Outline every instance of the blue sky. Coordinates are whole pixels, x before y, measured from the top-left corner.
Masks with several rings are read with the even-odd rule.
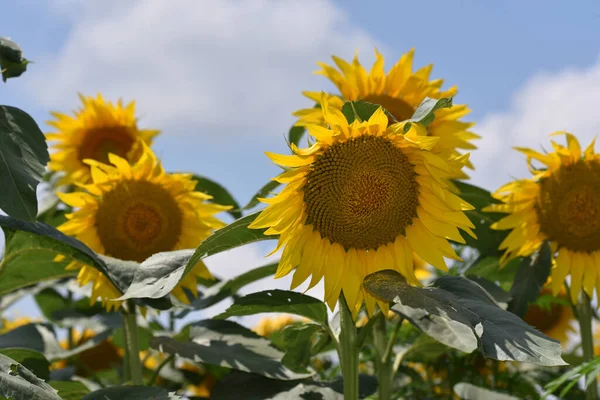
[[[585,145],[600,129],[600,43],[600,4],[586,0],[571,4],[563,1],[491,2],[458,0],[453,2],[383,1],[367,5],[365,1],[218,1],[153,0],[130,2],[111,0],[23,0],[2,3],[2,36],[9,36],[22,46],[26,57],[36,62],[25,75],[0,86],[0,104],[15,105],[30,113],[43,128],[50,110],[66,112],[78,106],[77,91],[87,94],[104,93],[108,99],[137,100],[140,126],[164,130],[154,146],[168,170],[189,171],[208,176],[226,185],[242,204],[278,170],[262,153],[266,151],[286,151],[283,136],[293,121],[290,112],[311,104],[299,94],[301,90],[333,90],[324,77],[312,75],[318,61],[328,61],[332,53],[348,58],[359,48],[362,60],[369,64],[373,59],[373,46],[384,52],[388,68],[403,52],[416,47],[415,67],[435,63],[432,78],[445,78],[447,87],[457,84],[459,91],[455,103],[468,103],[473,111],[467,119],[478,123],[473,130],[481,135],[480,149],[471,155],[477,169],[472,181],[491,190],[514,176],[526,175],[524,159],[509,148],[515,145],[541,147],[553,131],[566,129],[580,136]],[[262,261],[265,246],[255,246],[220,257],[213,262],[222,275],[232,275]],[[289,282],[279,281],[277,287],[285,287]]]

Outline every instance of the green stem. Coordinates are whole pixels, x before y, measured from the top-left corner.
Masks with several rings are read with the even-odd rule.
[[[582,290],[580,297],[579,303],[577,307],[577,315],[580,327],[580,331],[584,362],[588,362],[594,360],[594,346],[592,328],[592,320],[593,312],[590,304],[590,300],[586,293]],[[595,376],[590,376],[591,382],[586,382],[587,389],[586,390],[586,400],[598,400],[598,392],[596,378]]]
[[[165,359],[157,368],[154,372],[149,382],[148,386],[153,386],[159,376],[160,372],[164,366],[165,367],[168,364],[173,360],[174,360],[174,355],[171,355]]]
[[[136,308],[134,304],[130,302],[128,305],[128,310],[124,312],[124,333],[126,345],[126,351],[128,358],[129,375],[135,385],[143,385],[142,374],[142,367],[139,356],[138,333]]]
[[[393,346],[402,322],[402,318],[397,322],[389,339],[387,337],[386,322],[384,317],[374,325],[373,336],[376,352],[376,364],[378,379],[379,400],[388,400],[392,399],[394,370],[391,359],[393,352]]]
[[[341,330],[338,345],[338,353],[343,377],[344,395],[344,400],[358,400],[359,389],[358,380],[358,360],[359,353],[357,332],[354,319],[342,292],[339,299],[340,323]]]

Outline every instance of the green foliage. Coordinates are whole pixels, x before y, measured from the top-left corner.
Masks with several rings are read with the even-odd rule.
[[[38,208],[36,193],[36,189],[44,174],[44,167],[50,159],[44,136],[35,121],[26,113],[18,108],[7,106],[0,106],[0,188],[0,208],[9,215],[23,220],[34,221],[36,217]]]
[[[56,390],[58,391],[58,395],[64,400],[80,400],[86,395],[90,393],[90,391],[85,385],[80,382],[74,381],[49,381],[48,383]]]
[[[7,38],[0,37],[0,70],[4,83],[8,79],[18,77],[25,72],[30,61],[22,57],[22,49],[14,42]]]
[[[463,400],[474,400],[486,398],[484,399],[488,400],[519,400],[519,398],[483,388],[467,383],[462,382],[454,385],[454,392]]]
[[[359,100],[357,101],[351,101],[344,103],[341,111],[346,118],[349,124],[353,122],[357,118],[359,122],[366,121],[381,107],[380,105],[367,102],[363,100]],[[390,121],[397,122],[395,119],[387,110],[383,109]]]
[[[525,323],[521,319],[497,306],[492,297],[478,285],[464,278],[447,276],[439,287],[418,288],[410,286],[397,271],[385,270],[367,276],[363,283],[364,288],[378,298],[394,303],[391,309],[407,319],[430,336],[446,345],[468,353],[478,349],[487,357],[499,360],[511,360],[551,366],[566,365],[561,357],[561,348],[559,342],[545,336]]]
[[[593,382],[595,384],[595,379],[600,373],[600,356],[597,356],[591,361],[582,364],[569,370],[559,377],[546,384],[544,388],[546,391],[541,398],[545,398],[561,389],[559,393],[560,398],[564,398],[574,387],[581,378],[585,376],[586,387]]]
[[[307,368],[311,358],[315,353],[312,346],[313,342],[313,338],[317,332],[323,332],[322,326],[315,324],[293,324],[284,328],[283,333],[283,338],[285,345],[286,353],[281,362],[295,372],[303,373],[307,373]]]
[[[192,179],[196,181],[196,186],[195,190],[206,194],[212,196],[210,202],[221,205],[232,206],[231,210],[227,211],[233,218],[237,219],[242,217],[240,210],[240,206],[226,188],[213,180],[199,175],[193,175]]]
[[[522,260],[517,271],[513,285],[510,292],[511,300],[507,309],[522,318],[527,312],[529,303],[534,302],[547,280],[551,270],[552,264],[552,255],[548,242],[544,242],[541,248],[533,255]]]
[[[291,291],[277,290],[269,290],[261,292],[253,293],[240,298],[223,313],[214,318],[222,319],[234,316],[243,316],[269,312],[280,312],[294,314],[306,317],[322,325],[327,325],[327,310],[325,304],[321,301],[310,296]]]
[[[10,399],[19,400],[61,400],[52,387],[34,375],[31,371],[21,364],[5,355],[0,354],[0,396]]]
[[[298,146],[306,131],[305,127],[301,126],[292,126],[289,131],[288,136],[288,141],[290,144],[294,143],[297,147]]]
[[[243,208],[242,210],[248,210],[252,209],[257,206],[261,202],[257,199],[267,197],[276,189],[281,185],[278,181],[271,180],[260,189]]]
[[[98,390],[88,394],[80,400],[105,400],[109,399],[146,400],[178,400],[182,399],[181,397],[176,395],[165,388],[142,386],[123,386],[119,387],[111,387]]]
[[[39,378],[45,380],[49,379],[50,374],[49,370],[50,364],[48,360],[39,352],[26,348],[4,348],[0,349],[0,353],[22,365],[33,373]]]
[[[407,121],[419,123],[425,126],[427,126],[433,122],[435,118],[435,111],[436,111],[442,108],[452,108],[452,98],[441,98],[439,99],[425,98],[420,104],[415,111],[412,117]]]

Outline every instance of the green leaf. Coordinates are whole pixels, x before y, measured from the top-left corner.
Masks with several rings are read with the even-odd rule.
[[[600,356],[597,356],[592,360],[577,366],[569,370],[559,377],[546,384],[544,388],[547,391],[540,397],[544,399],[551,394],[555,393],[559,388],[563,388],[559,394],[560,398],[564,398],[567,393],[573,388],[582,377],[596,377],[600,372]],[[590,379],[586,379],[586,382],[594,382]]]
[[[421,124],[427,126],[433,122],[435,118],[435,111],[442,108],[448,108],[452,107],[452,98],[441,98],[439,99],[425,98],[417,108],[414,113],[412,117],[406,121],[412,122],[416,122]]]
[[[45,137],[34,120],[26,113],[18,108],[7,106],[0,106],[0,188],[0,208],[9,215],[24,220],[35,221],[37,214],[37,202],[36,189],[44,174],[44,166],[49,162],[49,155]]]
[[[497,303],[504,303],[505,306],[501,307],[505,309],[507,304],[510,300],[510,296],[508,292],[507,292],[495,283],[486,279],[482,277],[474,276],[467,276],[466,278],[474,282],[483,288],[486,292],[490,294]]]
[[[393,302],[392,310],[408,319],[411,323],[445,345],[467,352],[480,348],[484,356],[498,360],[510,360],[550,366],[565,365],[561,357],[561,347],[559,342],[546,336],[528,325],[515,315],[496,306],[490,296],[478,285],[464,278],[448,276],[444,277],[443,288],[437,287],[418,288],[410,286],[398,272],[391,270],[385,270],[367,276],[363,282],[363,286],[368,292],[384,301]]]
[[[455,394],[459,396],[463,400],[476,400],[480,399],[493,400],[518,400],[520,398],[509,395],[502,393],[497,392],[484,388],[478,387],[469,383],[462,382],[455,385],[453,389]]]
[[[288,136],[288,141],[290,144],[292,143],[298,146],[306,131],[306,128],[303,126],[292,126],[289,131]]]
[[[283,333],[283,339],[285,346],[286,353],[282,360],[283,364],[295,372],[306,373],[312,354],[312,337],[318,332],[323,330],[322,326],[315,324],[293,324],[284,328]]]
[[[26,348],[4,348],[0,350],[0,354],[10,358],[21,364],[26,368],[32,372],[38,377],[44,380],[49,379],[50,374],[49,370],[50,364],[42,353]]]
[[[195,190],[204,193],[213,197],[210,202],[221,205],[230,206],[234,207],[231,210],[227,211],[233,218],[237,219],[242,217],[240,210],[240,206],[227,189],[218,183],[205,177],[197,175],[195,175],[191,178],[196,181],[196,186]]]
[[[546,282],[550,273],[552,265],[552,255],[548,242],[544,242],[541,248],[533,255],[522,260],[517,271],[513,285],[510,291],[511,300],[507,309],[522,318],[527,312],[529,303],[534,302],[538,296],[542,288]]]
[[[139,326],[137,330],[138,342],[138,346],[140,351],[147,350],[150,346],[150,342],[154,334],[150,329]],[[123,328],[119,328],[115,330],[111,340],[114,345],[125,349],[126,345]]]
[[[292,291],[278,290],[268,290],[260,292],[253,293],[238,299],[224,312],[213,318],[222,319],[234,316],[243,316],[269,312],[279,312],[299,315],[310,319],[322,325],[326,325],[328,320],[326,305],[321,301],[313,297]]]
[[[165,388],[142,386],[123,386],[119,387],[110,387],[101,389],[88,394],[80,400],[119,400],[123,399],[132,400],[179,400],[183,398]]]
[[[58,395],[64,400],[80,400],[86,395],[90,393],[90,391],[85,385],[80,382],[74,381],[49,381],[48,384],[58,391]]]
[[[243,210],[248,210],[254,208],[261,202],[257,199],[268,197],[275,189],[281,185],[278,181],[271,180],[260,189],[242,209]]]
[[[477,210],[481,210],[483,208],[492,204],[497,204],[501,202],[493,197],[490,192],[482,188],[460,181],[456,180],[452,182],[457,186],[460,191],[460,197],[476,208]]]
[[[67,298],[63,297],[59,292],[52,288],[46,288],[35,294],[34,298],[44,317],[62,326],[65,322],[67,326],[74,326],[79,325],[80,329],[84,325],[91,326],[90,321],[87,321],[90,317],[100,315],[98,314],[113,315],[109,313],[106,313],[104,307],[99,303],[90,304],[89,299],[85,298],[75,301],[70,302]]]
[[[404,359],[408,361],[415,361],[419,362],[436,360],[437,359],[444,354],[447,354],[450,349],[448,347],[434,339],[428,335],[423,334],[412,343],[405,351]]]
[[[22,50],[16,43],[6,38],[0,37],[0,69],[3,81],[6,82],[8,78],[13,78],[21,75],[26,71],[27,65],[31,62],[22,57]]]
[[[17,400],[61,400],[52,387],[36,376],[28,369],[14,360],[0,353],[0,395],[8,399]]]
[[[268,265],[256,268],[242,274],[230,280],[220,282],[210,287],[190,303],[190,309],[186,309],[176,316],[183,319],[190,311],[203,309],[211,306],[225,299],[234,295],[243,287],[249,284],[269,276],[274,275],[278,266],[278,262]]]
[[[332,382],[325,382],[309,380],[295,381],[278,381],[253,374],[234,372],[219,380],[211,392],[211,400],[228,400],[240,398],[240,388],[243,388],[243,400],[288,400],[292,399],[319,400],[343,400],[343,382],[341,378]],[[358,398],[363,399],[374,394],[377,389],[377,381],[375,377],[360,374],[359,379],[359,389]]]
[[[254,373],[275,379],[286,380],[303,379],[311,374],[299,374],[292,371],[283,365],[281,361],[284,355],[281,351],[272,346],[271,342],[240,325],[231,321],[215,320],[205,320],[189,325],[189,341],[183,341],[167,337],[154,337],[151,341],[151,346],[159,351],[180,356],[194,361],[241,371]]]
[[[498,256],[484,256],[478,258],[474,263],[466,268],[462,273],[468,277],[475,276],[485,278],[491,281],[499,282],[501,285],[508,284],[512,284],[514,278],[519,266],[519,259],[514,259],[502,267],[500,267],[499,258]]]
[[[377,104],[367,102],[363,100],[359,100],[357,101],[345,102],[341,110],[343,114],[346,118],[349,124],[353,122],[358,117],[360,121],[366,121],[381,107],[387,116],[391,123],[397,122],[395,118],[383,107]]]

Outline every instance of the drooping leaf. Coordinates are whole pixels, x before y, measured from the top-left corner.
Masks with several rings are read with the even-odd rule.
[[[549,243],[545,241],[541,248],[533,255],[522,260],[517,271],[513,285],[510,291],[510,299],[508,310],[522,318],[527,312],[528,304],[535,301],[547,280],[551,270],[552,264],[552,257]]]
[[[83,383],[76,381],[49,381],[48,384],[58,391],[58,395],[64,400],[80,400],[86,395],[90,393],[90,391]]]
[[[463,382],[455,384],[453,389],[455,394],[459,396],[460,399],[465,400],[476,400],[480,399],[493,400],[519,400],[519,398],[507,394],[501,393],[484,388],[479,387],[469,383]]]
[[[353,122],[358,117],[360,121],[366,121],[382,106],[361,100],[353,101],[345,102],[341,110],[343,114],[346,118],[349,124]],[[383,109],[391,123],[397,122],[395,118],[384,108]]]
[[[448,108],[452,107],[452,98],[441,98],[439,99],[425,98],[420,104],[415,111],[412,117],[407,121],[419,123],[425,126],[427,126],[433,122],[435,117],[435,111],[436,111],[442,108]]]
[[[195,175],[191,178],[196,181],[196,186],[195,190],[209,195],[213,197],[210,202],[221,205],[232,206],[231,210],[227,211],[233,218],[237,219],[243,217],[240,211],[240,206],[227,189],[218,183],[208,178],[199,175]]]
[[[12,78],[20,76],[25,72],[30,61],[22,57],[22,49],[14,42],[6,38],[0,37],[0,72],[1,72],[3,81],[6,82],[8,78]]]
[[[271,180],[260,189],[242,209],[243,210],[249,210],[257,206],[261,202],[257,199],[267,197],[276,189],[281,185],[278,181]]]
[[[61,400],[54,389],[21,364],[14,360],[0,353],[0,397],[15,400]]]
[[[191,302],[190,309],[186,309],[176,316],[183,319],[190,311],[203,309],[211,306],[225,299],[234,295],[243,287],[249,284],[264,278],[275,274],[278,263],[274,263],[268,265],[256,268],[242,274],[230,280],[220,282],[206,289],[204,292]]]
[[[50,363],[44,356],[44,355],[37,351],[25,348],[4,348],[0,350],[0,354],[10,358],[21,364],[26,368],[32,372],[39,378],[45,380],[49,379],[50,372],[49,371]]]
[[[312,354],[312,337],[318,332],[323,330],[322,326],[315,324],[293,324],[284,328],[282,334],[286,352],[282,361],[287,367],[296,372],[305,373],[309,364]]]
[[[34,120],[26,113],[18,108],[7,106],[0,106],[0,189],[0,208],[9,215],[23,220],[34,221],[37,215],[38,206],[37,202],[36,189],[44,174],[44,166],[49,162],[49,155],[45,137]]]
[[[109,387],[98,390],[88,394],[80,400],[119,400],[123,399],[132,400],[179,400],[183,398],[165,388],[144,386],[122,386],[118,387]]]
[[[242,316],[251,315],[268,312],[279,312],[299,315],[310,319],[322,325],[327,324],[327,310],[325,305],[322,301],[307,295],[292,291],[280,290],[268,290],[247,295],[238,299],[224,312],[215,317],[217,319],[222,319],[234,316]]]
[[[501,308],[506,309],[508,301],[511,299],[509,293],[495,283],[485,278],[477,276],[467,276],[466,278],[474,282],[480,286],[488,293],[489,293],[498,304],[501,305]]]
[[[243,400],[289,400],[294,399],[317,400],[343,400],[343,382],[341,378],[332,382],[323,382],[310,380],[294,381],[279,381],[248,373],[234,372],[219,380],[211,392],[211,400],[227,400],[240,398],[240,388],[243,388]],[[375,377],[361,374],[359,378],[359,389],[358,398],[363,399],[373,395],[377,389],[377,381]]]
[[[275,379],[286,380],[302,379],[312,375],[295,373],[283,365],[281,361],[284,355],[281,351],[272,346],[271,342],[240,325],[231,321],[215,320],[204,320],[188,326],[189,338],[180,336],[176,338],[164,337],[153,337],[150,346],[168,354],[175,354],[194,361],[203,363],[261,375]]]
[[[398,272],[391,270],[385,270],[367,276],[363,283],[364,288],[373,295],[385,301],[393,302],[392,310],[401,315],[429,335],[444,344],[462,351],[471,352],[478,348],[487,357],[499,360],[510,360],[551,366],[566,365],[561,357],[561,347],[559,342],[546,336],[528,325],[515,315],[500,308],[491,301],[483,301],[479,299],[492,298],[477,284],[466,285],[462,280],[459,285],[453,287],[452,280],[446,280],[444,289],[437,287],[418,288],[410,286]]]
[[[306,131],[306,128],[303,126],[292,126],[289,131],[288,136],[288,141],[290,144],[294,143],[297,147],[298,146]]]

